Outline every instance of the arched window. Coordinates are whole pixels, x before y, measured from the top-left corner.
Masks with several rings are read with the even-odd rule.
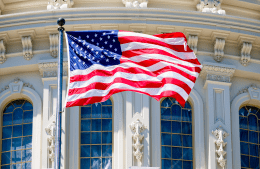
[[[193,169],[193,159],[192,138],[192,110],[190,105],[187,101],[183,109],[180,105],[175,99],[171,98],[165,98],[161,103],[161,159],[161,163],[162,169]]]
[[[259,161],[259,153],[260,147],[259,149],[260,144],[259,140],[260,136],[259,133],[260,113],[260,109],[252,106],[243,106],[239,111],[240,141],[241,162],[241,168],[243,169],[256,168],[260,166]]]
[[[110,99],[105,102],[97,103],[81,107],[81,146],[81,151],[80,155],[81,159],[80,161],[81,169],[112,169],[112,126],[113,122],[112,119],[112,103]]]
[[[31,169],[32,155],[32,134],[33,112],[33,107],[31,103],[25,100],[15,100],[7,105],[2,113],[2,136],[1,165],[1,169]]]

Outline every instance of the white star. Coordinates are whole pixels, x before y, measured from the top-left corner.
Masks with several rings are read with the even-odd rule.
[[[115,42],[115,39],[113,39],[113,42]]]
[[[96,58],[94,57],[91,59],[94,60]]]
[[[95,34],[95,37],[97,37],[97,34]]]
[[[83,41],[83,45],[87,44],[85,43],[87,42]]]
[[[92,47],[91,51],[95,50],[93,49]]]
[[[75,46],[78,47],[78,45]]]
[[[103,49],[104,49],[103,45],[102,48]]]
[[[89,45],[86,47],[89,48]]]
[[[113,49],[116,51],[117,51],[117,48]]]
[[[83,48],[79,49],[82,50],[82,49]]]
[[[97,60],[97,63],[99,63],[99,60]]]
[[[97,46],[99,46],[99,43],[97,43]]]
[[[98,54],[98,52],[95,53]]]
[[[72,50],[74,51],[74,47]]]
[[[107,34],[105,33],[104,31],[103,35]]]
[[[87,51],[83,52],[86,53],[87,53]]]
[[[114,57],[114,60],[116,60],[116,57]]]
[[[112,45],[110,45],[110,48],[112,48]]]
[[[94,42],[94,39],[90,40],[93,42]]]
[[[81,40],[77,40],[80,42],[81,42]]]
[[[88,38],[89,38],[89,35],[85,36]]]
[[[85,59],[88,57],[84,56]]]
[[[114,55],[115,58],[117,55]]]
[[[81,53],[80,56],[83,56]]]
[[[85,63],[86,62],[83,62],[83,66]]]
[[[105,44],[107,44],[107,41],[105,41]]]
[[[89,58],[91,55],[92,54],[89,54]]]
[[[74,63],[74,66],[76,66],[76,63]]]
[[[102,38],[100,36],[100,41],[102,41]]]
[[[111,32],[114,33],[114,31]]]
[[[110,36],[108,34],[108,39],[110,39]]]
[[[78,61],[79,62],[81,62],[80,58]]]
[[[107,52],[105,52],[103,53],[107,55]]]
[[[76,59],[76,56],[72,57],[75,59]]]
[[[73,44],[74,44],[74,42],[70,43]]]
[[[89,61],[91,60],[89,59],[88,59]]]
[[[109,62],[109,59],[107,59],[106,62]]]
[[[101,58],[103,58],[103,55],[101,55]]]

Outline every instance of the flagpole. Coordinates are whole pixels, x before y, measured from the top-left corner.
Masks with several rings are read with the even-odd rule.
[[[57,73],[58,79],[58,98],[57,103],[56,122],[56,130],[55,152],[55,156],[54,169],[60,169],[60,165],[61,147],[61,124],[62,106],[62,86],[63,68],[63,31],[66,30],[62,27],[65,23],[65,19],[61,18],[60,17],[57,21],[58,26],[59,25],[58,29],[59,33],[59,46],[58,65],[58,75]]]

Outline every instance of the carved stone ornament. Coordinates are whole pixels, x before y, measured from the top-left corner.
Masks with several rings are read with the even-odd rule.
[[[221,8],[221,1],[219,0],[200,0],[200,2],[201,3],[197,4],[197,10],[201,12],[212,13],[220,14],[224,15],[226,14],[224,9],[223,11]]]
[[[29,83],[25,83],[18,78],[15,78],[13,82],[12,82],[8,85],[7,85],[3,88],[0,90],[0,93],[6,90],[10,89],[11,93],[20,93],[23,87],[28,87],[34,90],[35,90],[33,86],[34,85],[32,85]]]
[[[202,72],[201,70],[200,76],[206,78],[206,80],[218,81],[225,82],[231,82],[231,78],[232,78],[235,71],[235,68],[224,67],[211,65],[203,65]]]
[[[57,72],[58,64],[57,62],[49,62],[45,63],[39,63],[38,65],[40,73],[43,77],[55,77],[57,76]],[[68,62],[63,62],[63,76],[67,76]]]
[[[240,63],[244,66],[248,66],[250,59],[251,58],[250,53],[252,48],[252,44],[248,42],[243,42],[243,45],[241,49],[241,58]]]
[[[224,169],[226,164],[226,158],[225,160],[226,151],[224,151],[224,149],[227,143],[225,142],[224,141],[224,140],[229,134],[223,130],[222,126],[220,126],[214,131],[212,131],[212,133],[216,138],[215,145],[216,143],[217,148],[216,152],[218,156],[217,160],[220,166]]]
[[[139,8],[147,8],[148,0],[122,0],[123,4],[125,4],[125,7],[132,8],[130,7]]]
[[[144,128],[146,128],[138,118],[135,122],[131,123],[129,127],[130,127],[130,129],[134,132],[133,136],[132,136],[135,143],[134,142],[133,146],[135,150],[136,151],[133,151],[134,156],[135,156],[141,166],[142,162],[142,156],[143,154],[142,149],[143,147],[142,140],[144,137],[145,136],[140,134],[146,129]]]
[[[6,51],[5,44],[4,45],[4,40],[0,40],[0,64],[3,64],[6,60],[6,54],[5,56]]]
[[[56,128],[55,121],[52,122],[52,123],[45,128],[45,130],[48,136],[47,140],[48,142],[48,148],[47,146],[48,152],[48,158],[53,162],[54,162],[55,152],[55,136]]]
[[[195,54],[197,53],[197,49],[198,37],[197,35],[189,35],[188,44],[188,46],[192,49]]]
[[[23,55],[25,60],[29,60],[32,59],[33,56],[32,51],[32,41],[30,36],[23,36],[22,39],[23,51]]]
[[[224,52],[225,40],[223,39],[216,38],[215,44],[214,47],[214,60],[218,62],[221,62],[222,61],[224,56]]]
[[[55,9],[53,10],[58,9],[62,9],[71,8],[74,4],[73,0],[49,0],[47,7],[47,10],[51,10]]]
[[[49,35],[50,45],[50,52],[52,57],[56,58],[58,55],[58,49],[59,39],[59,35],[57,34],[51,34]]]

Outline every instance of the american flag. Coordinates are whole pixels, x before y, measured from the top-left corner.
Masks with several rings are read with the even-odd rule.
[[[187,99],[202,68],[193,51],[187,45],[187,40],[184,34],[179,32],[154,35],[150,35],[126,31],[110,30],[101,31],[86,31],[66,32],[66,36],[69,61],[69,82],[66,103],[66,107],[81,106],[98,102],[104,102],[113,94],[124,91],[132,91],[142,93],[150,96],[159,101],[163,97],[174,97],[183,107]]]

